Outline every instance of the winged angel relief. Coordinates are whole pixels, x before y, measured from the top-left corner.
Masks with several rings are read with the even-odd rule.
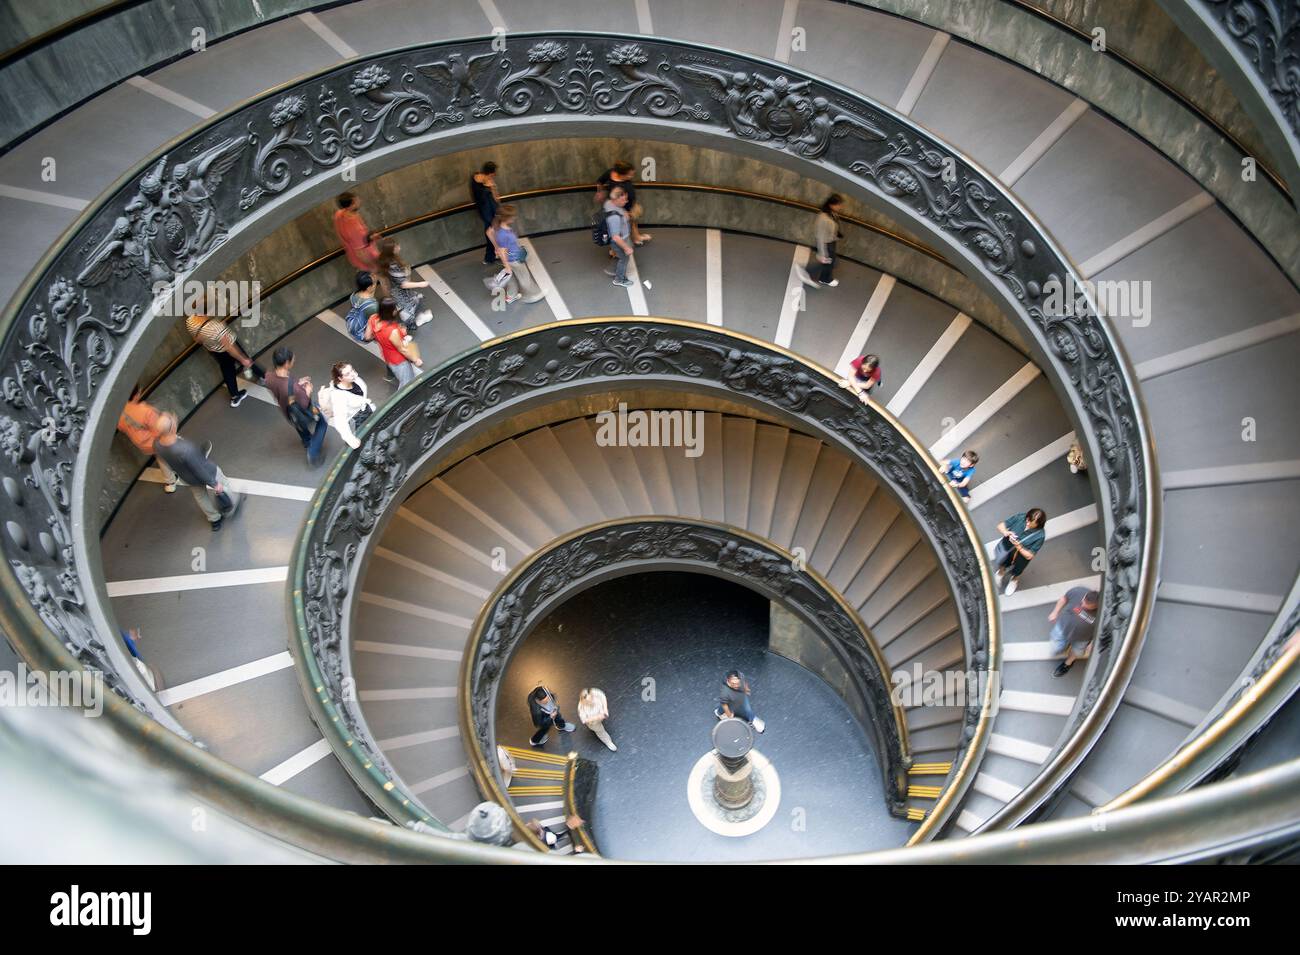
[[[235,164],[249,144],[250,136],[242,135],[219,142],[190,159],[175,163],[167,174],[168,157],[164,156],[141,180],[136,195],[129,201],[109,232],[90,253],[76,281],[83,286],[95,286],[133,271],[152,283],[169,282],[176,274],[188,271],[199,257],[217,247],[225,238],[213,197],[223,177]]]
[[[726,121],[736,135],[742,138],[771,142],[811,159],[821,158],[829,148],[832,139],[850,136],[866,141],[882,141],[887,137],[869,118],[842,111],[826,97],[809,94],[810,81],[793,81],[781,74],[773,79],[759,73],[733,72],[701,65],[677,65],[676,70],[689,81],[706,88],[723,107]]]

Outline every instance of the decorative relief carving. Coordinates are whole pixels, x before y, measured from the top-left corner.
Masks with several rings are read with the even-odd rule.
[[[0,357],[4,404],[0,411],[0,444],[7,452],[6,484],[30,490],[22,505],[0,496],[6,560],[29,567],[28,580],[42,578],[65,619],[62,629],[101,649],[74,583],[66,487],[101,371],[111,365],[118,342],[137,327],[154,283],[180,280],[272,197],[387,144],[511,115],[647,116],[718,131],[861,177],[866,186],[907,205],[971,252],[977,264],[1029,314],[1031,334],[1059,361],[1066,393],[1102,446],[1100,469],[1110,495],[1101,515],[1111,552],[1132,558],[1108,569],[1103,598],[1103,631],[1110,640],[1123,639],[1145,555],[1133,551],[1145,535],[1149,490],[1137,409],[1110,334],[1088,308],[1063,319],[1042,314],[1043,284],[1069,270],[1050,242],[999,188],[920,128],[860,98],[791,71],[737,56],[642,38],[556,36],[510,40],[497,52],[488,41],[454,42],[349,63],[227,115],[155,161],[93,213],[34,284],[9,327]],[[519,340],[492,350],[491,364],[447,370],[398,427],[402,448],[432,449],[441,437],[501,403],[494,389],[554,386],[582,378],[646,375],[645,367],[694,378],[683,340],[680,329],[639,330],[612,325],[598,332],[570,330],[570,341],[543,356],[528,354]],[[827,402],[777,356],[741,352],[724,374],[730,388],[780,403],[794,414],[811,414],[814,401]],[[342,479],[328,552],[349,561],[344,531],[373,526],[390,483],[401,479],[381,466]],[[879,422],[855,419],[841,403],[830,426],[862,454],[884,446]],[[911,471],[901,454],[879,465],[899,489],[919,494],[928,482]],[[711,109],[690,100],[692,88],[719,104]],[[950,573],[973,566],[950,551]],[[930,493],[917,507],[944,511]],[[964,612],[974,610],[974,594],[959,594]],[[33,443],[30,461],[13,452]]]
[[[1219,24],[1245,53],[1293,133],[1300,136],[1300,7],[1292,0],[1200,0],[1211,18]]]

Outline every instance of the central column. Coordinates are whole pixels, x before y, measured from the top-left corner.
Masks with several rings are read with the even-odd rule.
[[[754,794],[753,765],[749,757],[754,742],[752,729],[744,720],[733,717],[719,721],[713,730],[712,736],[717,763],[713,791],[714,797],[720,806],[729,810],[741,809],[750,803]]]

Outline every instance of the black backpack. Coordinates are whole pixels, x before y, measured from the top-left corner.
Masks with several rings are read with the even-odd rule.
[[[599,246],[608,246],[612,243],[607,220],[609,215],[614,214],[622,216],[623,212],[611,213],[602,208],[595,213],[592,220],[592,237],[593,243]]]

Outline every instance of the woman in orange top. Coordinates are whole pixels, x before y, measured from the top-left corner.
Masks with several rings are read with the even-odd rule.
[[[129,438],[136,448],[147,456],[153,456],[155,452],[155,441],[159,432],[157,425],[160,412],[155,407],[141,400],[141,387],[137,384],[133,389],[130,398],[118,420],[117,429]],[[167,494],[176,491],[177,476],[167,463],[159,457],[157,463],[164,477],[164,489]]]

